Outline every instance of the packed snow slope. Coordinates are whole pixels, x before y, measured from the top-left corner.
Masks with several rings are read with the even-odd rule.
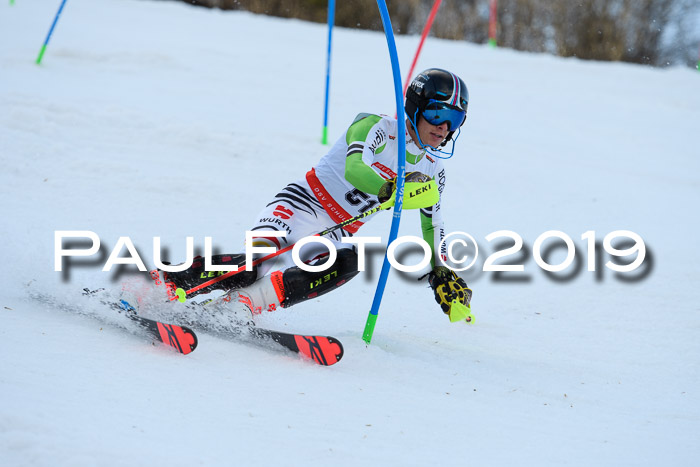
[[[40,67],[34,62],[60,1],[21,1],[0,4],[0,191],[1,195],[0,462],[3,466],[268,465],[693,466],[700,457],[700,324],[698,246],[700,75],[694,70],[579,61],[430,38],[425,45],[417,68],[442,67],[461,75],[470,89],[469,115],[448,168],[443,207],[449,232],[469,232],[481,246],[477,265],[463,274],[474,291],[475,325],[450,324],[417,274],[391,272],[371,346],[360,339],[374,293],[384,249],[373,249],[367,271],[329,296],[261,317],[258,325],[276,329],[336,336],[345,344],[345,358],[333,367],[321,367],[288,354],[262,350],[200,332],[199,349],[186,357],[121,328],[123,320],[80,296],[83,286],[119,290],[124,280],[134,280],[134,266],[109,273],[100,271],[119,237],[128,235],[149,267],[153,266],[153,237],[159,236],[172,262],[184,261],[186,236],[193,236],[199,251],[209,235],[218,251],[238,251],[258,211],[287,183],[300,178],[328,149],[321,144],[327,26],[158,1],[72,0],[66,5]],[[336,28],[333,45],[329,135],[336,140],[358,112],[395,113],[391,68],[384,34]],[[604,264],[613,258],[601,248],[605,235],[616,230],[629,230],[643,238],[648,254],[638,271],[617,274]],[[54,271],[54,231],[89,229],[101,237],[102,255],[73,260],[63,273]],[[576,245],[575,263],[562,272],[547,274],[534,262],[535,240],[550,229],[566,233]],[[490,232],[515,231],[524,241],[523,249],[495,263],[524,265],[523,273],[482,272],[487,257],[513,243],[505,237],[487,241]],[[399,37],[397,43],[403,74],[411,63],[419,37]],[[388,237],[391,214],[379,214],[359,234]],[[416,211],[403,214],[400,235],[420,235]],[[595,271],[588,271],[588,230],[599,245]],[[550,238],[544,245],[558,245],[548,262],[555,265],[565,259],[564,241]]]

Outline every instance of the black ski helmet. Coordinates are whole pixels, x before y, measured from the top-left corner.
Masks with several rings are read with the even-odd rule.
[[[465,112],[465,121],[468,104],[469,96],[467,87],[463,80],[455,74],[439,68],[431,68],[420,73],[414,78],[407,90],[405,98],[405,109],[407,116],[415,127],[419,117],[423,112],[431,99],[443,102]],[[450,128],[448,135],[440,146],[444,146],[452,137],[457,128]]]

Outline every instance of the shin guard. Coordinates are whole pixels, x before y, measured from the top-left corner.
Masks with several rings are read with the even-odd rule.
[[[283,295],[284,299],[281,303],[281,307],[288,307],[324,294],[335,289],[354,277],[358,274],[358,266],[357,255],[352,249],[342,249],[337,252],[337,258],[333,265],[324,271],[316,272],[305,271],[296,266],[285,270],[282,276]]]

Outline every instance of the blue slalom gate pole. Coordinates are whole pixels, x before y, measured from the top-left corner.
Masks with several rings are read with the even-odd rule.
[[[328,41],[326,65],[326,84],[325,95],[324,116],[324,120],[321,141],[323,145],[328,144],[328,115],[329,97],[330,75],[331,55],[332,33],[334,21],[335,9],[335,0],[328,0]]]
[[[60,16],[66,2],[66,0],[62,0],[61,4],[56,15],[43,45],[37,58],[36,63],[38,65],[41,63],[42,59],[52,34]]]
[[[396,198],[389,238],[387,246],[397,238],[403,202],[405,173],[405,118],[403,102],[402,82],[394,35],[389,14],[385,0],[377,0],[387,41],[392,67],[397,110],[398,154],[398,174],[396,180]],[[363,339],[368,345],[371,341],[378,316],[379,309],[391,266],[388,259],[388,249],[387,249],[374,298],[363,333]]]

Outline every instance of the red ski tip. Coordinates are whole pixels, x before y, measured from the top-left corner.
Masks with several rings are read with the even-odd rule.
[[[313,336],[306,336],[296,335],[295,340],[300,352],[320,365],[329,366],[335,364],[342,358],[344,351],[341,343],[336,339],[331,337]]]
[[[188,354],[195,350],[198,344],[196,336],[188,327],[162,323],[158,322],[158,331],[162,342],[174,348],[184,354]]]

